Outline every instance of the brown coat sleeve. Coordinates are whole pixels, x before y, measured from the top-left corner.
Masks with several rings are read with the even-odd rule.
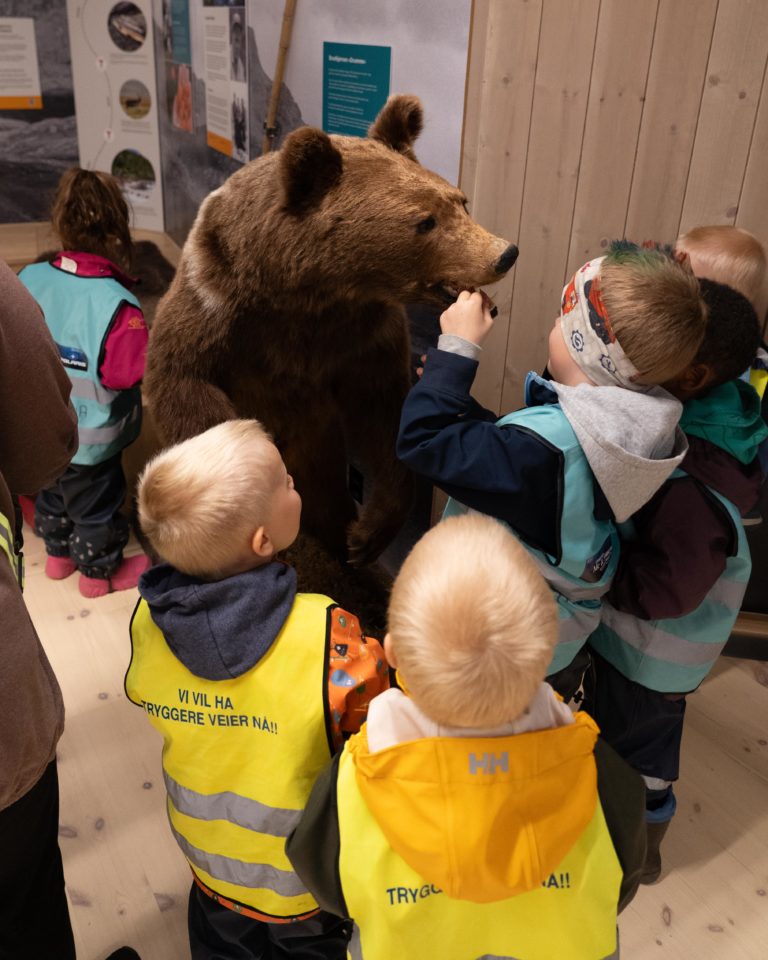
[[[77,417],[69,401],[70,383],[38,305],[5,262],[0,261],[0,472],[12,494],[33,494],[55,481],[64,471],[77,450]]]
[[[32,493],[54,481],[63,472],[77,448],[77,419],[69,401],[69,382],[37,304],[6,264],[0,260],[0,510],[13,528],[14,512],[11,493]],[[55,756],[56,745],[63,729],[64,711],[60,689],[27,611],[13,568],[0,553],[0,609],[3,618],[0,633],[0,811],[18,800],[33,787]]]

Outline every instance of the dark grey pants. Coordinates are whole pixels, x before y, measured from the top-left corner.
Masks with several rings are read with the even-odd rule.
[[[71,557],[80,571],[87,576],[97,578],[108,578],[117,568],[122,560],[123,550],[129,538],[129,524],[121,512],[126,493],[126,484],[119,454],[97,465],[70,465],[54,486],[39,492],[35,506],[35,531],[44,539],[47,553],[52,556]]]
[[[194,881],[189,896],[188,923],[192,960],[293,960],[346,960],[351,923],[322,911],[310,919],[287,924],[267,923],[243,916],[219,904],[200,890]]]

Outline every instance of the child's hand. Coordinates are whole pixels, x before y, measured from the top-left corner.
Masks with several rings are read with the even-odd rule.
[[[456,302],[449,307],[440,317],[440,324],[442,333],[461,337],[480,346],[492,327],[494,322],[491,313],[491,301],[483,292],[470,292],[465,290],[460,293]]]

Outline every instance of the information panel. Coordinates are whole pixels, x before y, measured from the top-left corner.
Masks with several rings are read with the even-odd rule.
[[[387,46],[378,46],[324,42],[323,47],[323,129],[329,133],[364,136],[389,96],[391,65],[391,48]]]
[[[141,0],[141,5],[130,0],[67,0],[80,160],[81,167],[111,172],[119,181],[133,212],[133,226],[163,231],[163,210],[151,6],[149,0]]]
[[[211,147],[241,162],[249,160],[249,144],[248,121],[249,110],[245,7],[240,5],[221,5],[221,0],[204,0],[203,16],[204,28],[207,143]]]
[[[41,89],[34,29],[34,20],[30,18],[0,18],[0,110],[42,109]]]

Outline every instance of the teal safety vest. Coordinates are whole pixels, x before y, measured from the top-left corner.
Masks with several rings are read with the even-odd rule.
[[[590,645],[628,679],[650,689],[666,693],[684,693],[696,689],[715,663],[729,637],[742,603],[751,571],[751,555],[739,512],[729,500],[711,489],[706,488],[725,508],[737,536],[737,548],[735,554],[727,560],[725,570],[699,606],[689,614],[676,618],[644,620],[617,610],[606,602],[603,607],[600,627],[590,639]],[[672,474],[672,479],[686,476],[685,472],[679,469]]]
[[[559,618],[559,638],[547,676],[568,666],[600,622],[601,598],[609,588],[618,563],[619,541],[615,525],[612,521],[595,519],[594,511],[593,475],[572,427],[557,403],[524,408],[502,417],[496,425],[517,424],[536,434],[561,451],[564,457],[564,476],[559,531],[560,555],[552,557],[523,543],[552,589],[557,602]],[[450,498],[443,517],[466,512],[467,507]]]
[[[141,425],[141,398],[139,387],[117,391],[106,389],[100,381],[98,371],[103,359],[104,344],[120,307],[124,302],[139,307],[138,300],[113,277],[84,277],[69,273],[46,263],[28,265],[19,276],[42,310],[72,384],[71,398],[78,417],[79,450],[72,460],[72,464],[93,465],[108,460],[137,438]]]

